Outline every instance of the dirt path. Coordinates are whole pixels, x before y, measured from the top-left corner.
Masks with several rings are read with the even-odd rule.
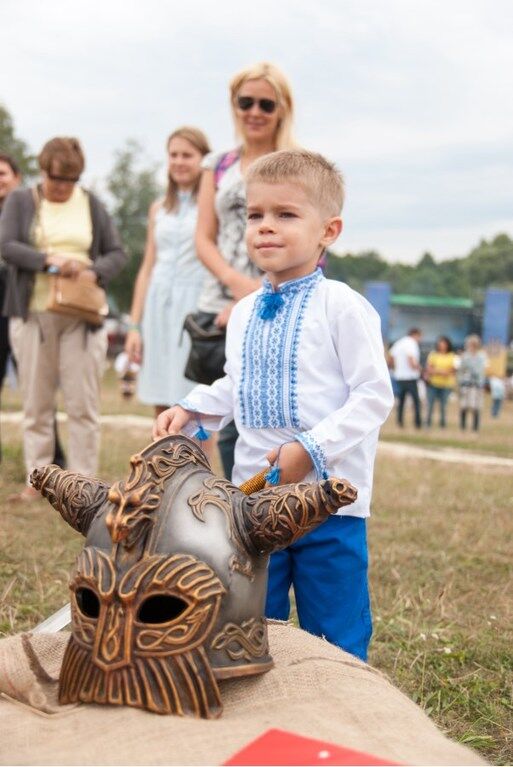
[[[513,468],[513,458],[507,458],[451,448],[425,448],[409,444],[385,441],[380,441],[378,448],[379,454],[405,459],[411,458],[416,459],[425,459],[453,463],[500,467]],[[150,434],[153,419],[147,416],[129,415],[101,415],[100,420],[102,425],[120,428],[140,428]],[[21,424],[22,418],[22,412],[9,412],[1,414],[0,423],[11,424]],[[58,413],[58,422],[67,421],[67,416],[63,413]]]
[[[452,448],[425,448],[414,445],[404,443],[381,441],[378,446],[378,452],[382,454],[400,458],[409,458],[434,460],[446,463],[459,463],[484,466],[505,467],[513,469],[513,459],[496,456],[477,453],[469,451]]]

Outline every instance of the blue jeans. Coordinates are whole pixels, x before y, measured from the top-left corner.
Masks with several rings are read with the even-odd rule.
[[[492,401],[491,415],[495,418],[498,417],[502,408],[503,400],[502,398],[493,398]]]
[[[317,528],[303,537],[287,548],[271,555],[269,570],[269,581],[265,613],[268,618],[287,620],[290,612],[289,589],[293,585],[300,627],[315,635],[324,637],[329,641],[363,660],[367,660],[367,651],[372,631],[372,626],[367,577],[368,560],[366,536],[366,519],[348,516],[331,516]]]
[[[427,399],[428,403],[427,426],[432,426],[432,418],[434,405],[437,400],[440,404],[440,427],[446,427],[446,412],[447,402],[452,389],[445,387],[439,387],[429,384],[427,387]]]

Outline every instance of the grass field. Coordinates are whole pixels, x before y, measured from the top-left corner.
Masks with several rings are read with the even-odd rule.
[[[387,673],[398,686],[421,705],[450,736],[475,748],[494,764],[513,763],[513,527],[513,483],[509,469],[451,464],[413,458],[400,459],[382,455],[377,460],[373,516],[369,525],[371,580],[375,628],[370,662]],[[28,507],[8,506],[4,500],[23,480],[19,427],[8,424],[2,427],[4,458],[0,496],[0,636],[27,629],[66,602],[68,573],[83,540],[63,523],[58,514],[42,501]],[[502,418],[493,424],[486,414],[482,432],[477,439],[451,428],[444,432],[436,429],[418,434],[409,429],[399,432],[391,419],[382,432],[385,439],[437,447],[452,447],[513,457],[513,403],[508,403]],[[144,446],[149,436],[142,430],[104,428],[100,474],[107,479],[119,478],[126,473],[128,455]],[[104,412],[151,414],[149,408],[121,401],[110,375],[105,385]],[[4,404],[9,409],[18,409],[17,396],[9,393]],[[449,419],[457,421],[453,406]]]

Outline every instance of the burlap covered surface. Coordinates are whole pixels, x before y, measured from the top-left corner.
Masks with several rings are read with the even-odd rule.
[[[19,764],[194,765],[221,764],[246,744],[270,728],[279,728],[310,737],[328,741],[406,764],[477,765],[485,763],[472,751],[448,740],[416,705],[394,687],[377,671],[324,641],[286,624],[270,624],[269,629],[271,651],[277,667],[265,675],[220,683],[225,712],[220,719],[208,721],[157,715],[131,708],[93,705],[61,708],[56,705],[57,675],[67,638],[66,634],[40,634],[11,637],[0,641],[0,764]]]

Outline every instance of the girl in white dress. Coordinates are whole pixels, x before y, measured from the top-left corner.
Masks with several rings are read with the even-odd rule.
[[[194,240],[197,216],[196,198],[203,158],[210,150],[207,138],[199,129],[185,126],[173,132],[167,141],[168,159],[168,186],[165,198],[153,203],[149,211],[147,240],[144,258],[136,279],[131,311],[131,326],[127,336],[125,349],[131,361],[142,364],[138,385],[138,395],[141,401],[155,406],[156,415],[183,396],[190,388],[191,384],[183,374],[189,351],[188,335],[181,333],[185,315],[196,310],[199,295],[206,272],[196,255]]]

